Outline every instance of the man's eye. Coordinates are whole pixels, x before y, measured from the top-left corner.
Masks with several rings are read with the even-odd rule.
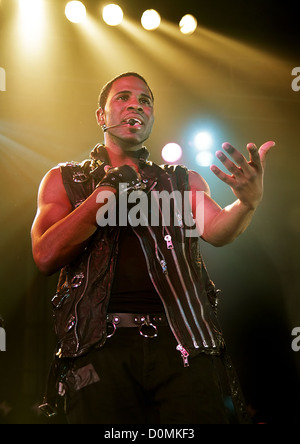
[[[126,95],[122,95],[118,97],[118,100],[124,101],[128,100],[128,96]]]
[[[142,103],[148,106],[152,105],[151,104],[151,101],[150,100],[146,98],[142,98],[140,101],[140,103]]]

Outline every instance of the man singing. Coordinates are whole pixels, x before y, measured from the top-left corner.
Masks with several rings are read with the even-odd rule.
[[[37,214],[32,227],[33,256],[40,271],[49,275],[61,269],[57,292],[52,301],[59,343],[43,409],[53,409],[57,392],[66,398],[66,413],[69,423],[127,424],[225,424],[229,421],[224,403],[225,389],[219,369],[226,366],[226,347],[216,316],[217,290],[209,278],[199,250],[200,238],[215,246],[223,246],[233,241],[247,228],[263,196],[263,177],[266,155],[275,142],[267,142],[259,149],[252,143],[248,145],[249,161],[227,142],[216,155],[229,172],[225,175],[217,166],[210,167],[214,174],[233,190],[236,200],[223,210],[211,197],[208,185],[200,175],[182,166],[158,165],[148,161],[149,154],[144,145],[150,134],[154,123],[154,96],[145,79],[138,74],[129,72],[114,78],[101,91],[96,117],[104,132],[104,144],[95,146],[88,161],[62,164],[48,172],[40,185]],[[134,193],[146,199],[151,214],[150,198],[164,192],[182,196],[189,191],[189,202],[173,203],[169,223],[165,224],[161,199],[156,199],[160,220],[158,224],[132,224],[126,214],[121,214],[123,223],[99,225],[99,209],[115,209],[122,198],[130,200]],[[244,422],[242,399],[228,371],[229,382],[238,419]],[[197,228],[203,227],[197,236],[187,235],[191,228],[183,214],[190,214]],[[196,197],[200,192],[203,198],[200,212]]]

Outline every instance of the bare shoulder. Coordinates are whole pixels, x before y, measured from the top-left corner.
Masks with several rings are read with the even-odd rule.
[[[60,186],[62,183],[62,178],[60,168],[58,165],[47,172],[43,178],[40,185],[40,188],[42,188],[50,186],[56,186],[54,185]]]
[[[36,215],[32,227],[32,231],[33,246],[37,239],[39,239],[44,232],[51,226],[69,214],[73,210],[64,187],[59,166],[55,167],[48,172],[41,181],[38,194],[38,206]]]
[[[39,189],[39,204],[55,203],[53,202],[61,203],[68,206],[71,205],[64,187],[62,179],[61,171],[59,166],[57,166],[48,171],[42,180]]]
[[[198,173],[192,170],[189,170],[189,185],[191,190],[198,191],[203,191],[208,195],[210,196],[210,189],[208,184],[204,178]]]

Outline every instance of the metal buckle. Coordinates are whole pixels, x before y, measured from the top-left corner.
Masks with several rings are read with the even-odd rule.
[[[77,288],[82,285],[83,280],[85,276],[84,277],[84,273],[80,272],[74,276],[73,277],[70,284],[72,288]]]
[[[158,336],[157,331],[157,327],[153,324],[146,321],[144,321],[139,328],[139,331],[140,335],[146,338],[154,338]],[[143,328],[151,328],[153,332],[151,335],[146,332],[143,332]]]
[[[39,405],[39,409],[46,417],[50,418],[57,415],[57,411],[47,402],[46,403]]]
[[[87,181],[88,179],[89,178],[85,175],[86,174],[80,171],[75,171],[73,174],[73,181],[76,183],[83,183]]]
[[[117,328],[117,324],[121,323],[120,322],[120,318],[115,316],[112,321],[107,321],[107,327],[108,329],[110,325],[111,326],[113,327],[113,330],[111,334],[107,334],[107,338],[111,338],[115,333]]]
[[[105,337],[110,338],[113,336],[114,336],[115,333],[117,328],[115,323],[111,322],[107,322],[107,331],[109,327],[112,326],[113,328],[113,330],[111,334],[107,334],[107,336]]]

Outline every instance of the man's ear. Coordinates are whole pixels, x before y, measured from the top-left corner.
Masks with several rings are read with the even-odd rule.
[[[96,117],[98,124],[98,125],[102,127],[104,124],[105,126],[105,114],[102,108],[100,106],[96,111]]]

